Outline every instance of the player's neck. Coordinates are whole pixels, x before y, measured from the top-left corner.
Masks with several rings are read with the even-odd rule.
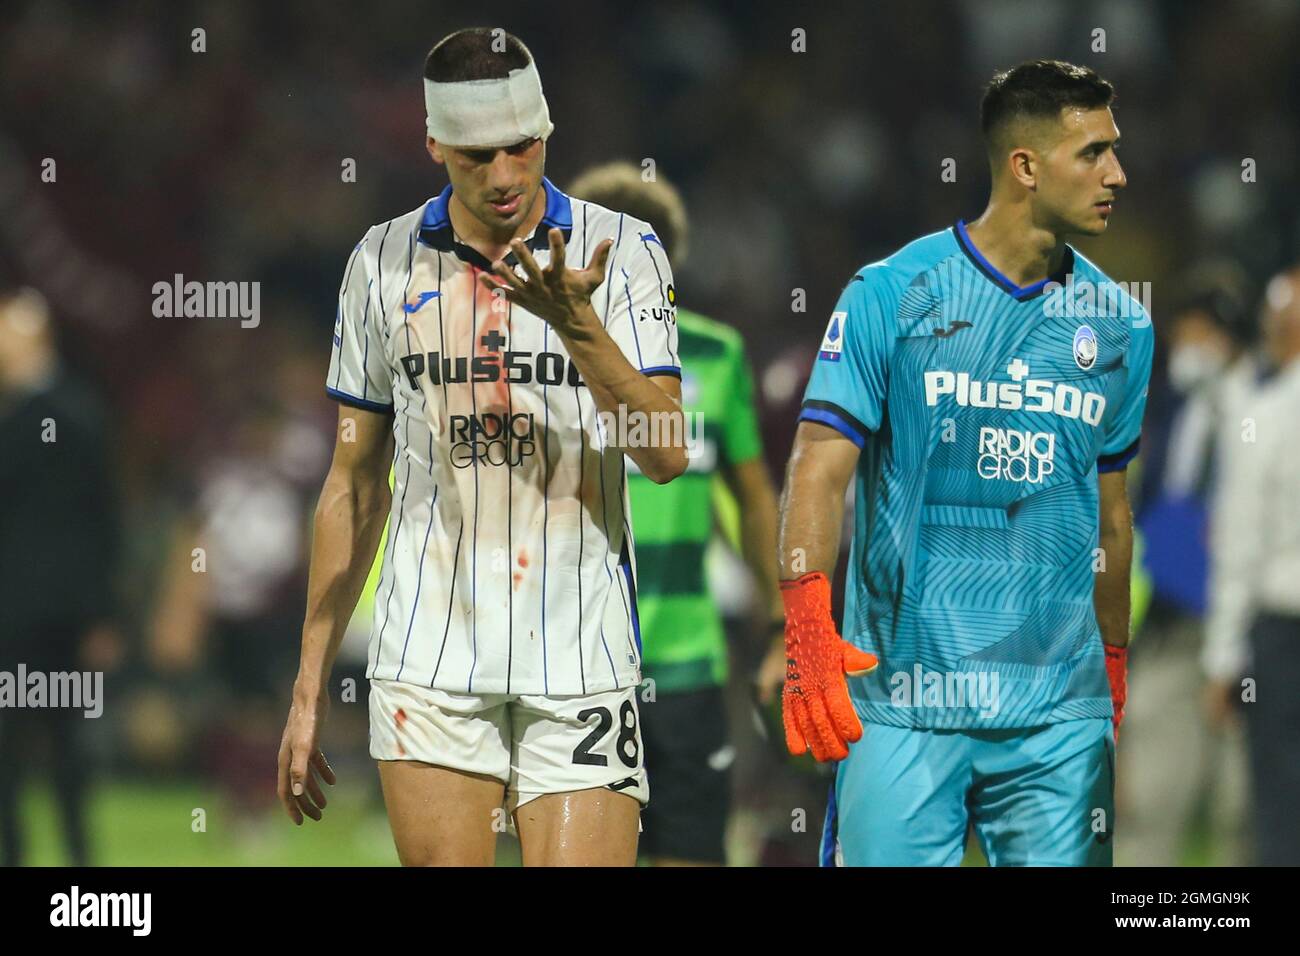
[[[518,227],[512,231],[494,231],[471,213],[457,198],[453,191],[448,207],[452,228],[459,240],[477,251],[491,262],[504,258],[510,251],[509,244],[514,238],[526,238],[535,230],[545,212],[544,189],[538,188],[535,193],[528,214]]]
[[[1029,286],[1057,273],[1063,261],[1066,246],[1063,238],[1032,222],[1027,204],[1020,203],[1012,204],[1000,202],[994,197],[980,217],[966,225],[967,235],[981,255],[1003,275],[1021,287]]]

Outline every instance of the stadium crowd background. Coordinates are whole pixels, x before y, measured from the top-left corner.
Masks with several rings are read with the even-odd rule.
[[[99,863],[390,862],[394,859],[365,742],[364,685],[357,705],[335,704],[324,746],[345,778],[337,810],[309,834],[291,830],[273,801],[274,762],[301,625],[310,516],[330,452],[335,408],[322,391],[338,285],[347,255],[369,224],[403,213],[437,193],[446,181],[424,152],[420,67],[433,40],[486,14],[473,4],[375,2],[351,8],[288,3],[8,3],[0,29],[0,259],[50,300],[65,362],[104,397],[121,522],[114,635],[99,659],[111,665],[104,718],[88,722],[79,748],[95,771],[89,806],[91,858]],[[1129,2],[913,0],[865,4],[714,3],[495,5],[490,14],[532,48],[556,124],[546,174],[560,187],[592,162],[649,159],[684,192],[692,222],[691,255],[675,279],[681,302],[742,330],[757,374],[767,455],[778,482],[793,433],[796,405],[830,307],[852,271],[918,235],[979,214],[988,183],[976,116],[981,87],[995,69],[1037,56],[1090,64],[1115,84],[1127,186],[1106,236],[1079,246],[1117,280],[1151,282],[1158,349],[1147,424],[1167,419],[1173,402],[1164,375],[1161,310],[1186,266],[1209,255],[1238,261],[1258,292],[1273,273],[1300,260],[1300,5],[1284,0]],[[825,785],[811,765],[788,766],[756,731],[737,666],[734,721],[739,749],[733,862],[813,863]],[[261,282],[261,320],[155,318],[150,287],[180,273],[188,280]],[[41,772],[45,753],[71,743],[35,741],[24,805],[31,863],[62,860],[52,792]],[[1206,823],[1178,853],[1187,863],[1242,860]],[[1130,778],[1164,770],[1121,763],[1120,807]],[[207,575],[189,570],[196,541],[206,549]],[[807,808],[807,833],[790,827],[796,807]],[[206,52],[192,52],[192,29],[206,30]],[[343,160],[356,160],[356,182],[342,181]],[[806,52],[792,52],[793,30],[805,30]],[[56,161],[56,181],[42,181],[44,159]],[[1245,158],[1254,159],[1255,181],[1242,182]]]

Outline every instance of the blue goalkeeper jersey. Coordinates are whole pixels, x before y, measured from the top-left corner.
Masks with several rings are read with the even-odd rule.
[[[1098,548],[1098,472],[1123,469],[1136,454],[1153,352],[1152,322],[1140,301],[1068,246],[1059,275],[1019,288],[983,258],[959,223],[951,229],[921,238],[853,275],[829,319],[799,418],[835,428],[861,448],[855,483],[855,516],[842,631],[845,638],[881,659],[872,674],[849,682],[857,709],[865,721],[920,728],[1019,728],[1112,715],[1102,644],[1093,604],[1093,576],[1105,559]]]

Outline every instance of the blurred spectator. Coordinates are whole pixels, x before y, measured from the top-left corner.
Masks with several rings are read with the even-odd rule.
[[[1167,377],[1176,395],[1173,413],[1145,428],[1143,479],[1148,488],[1138,521],[1144,540],[1143,566],[1151,576],[1154,594],[1134,646],[1131,668],[1128,719],[1122,752],[1125,836],[1115,850],[1120,863],[1168,866],[1182,864],[1197,823],[1213,833],[1214,862],[1225,865],[1244,863],[1245,747],[1240,727],[1230,722],[1209,726],[1197,690],[1203,683],[1199,663],[1208,572],[1207,524],[1212,485],[1222,459],[1235,453],[1236,410],[1256,380],[1256,360],[1247,347],[1253,335],[1247,279],[1237,265],[1222,261],[1197,264],[1175,283],[1176,296],[1162,324],[1167,344]]]
[[[47,303],[36,290],[7,283],[0,287],[0,545],[0,669],[14,675],[20,665],[53,681],[50,675],[111,669],[122,653],[114,625],[113,577],[118,543],[117,508],[110,469],[104,411],[96,395],[60,362]],[[92,761],[83,748],[84,710],[51,702],[45,706],[0,709],[0,858],[6,866],[22,863],[24,842],[19,810],[24,779],[41,744],[47,753],[69,861],[80,866],[92,862],[85,814]]]
[[[1212,716],[1223,714],[1229,700],[1244,700],[1249,742],[1257,865],[1300,865],[1300,819],[1294,811],[1300,799],[1300,625],[1300,432],[1296,427],[1300,404],[1300,266],[1278,275],[1267,286],[1263,327],[1265,345],[1277,371],[1247,399],[1236,427],[1237,446],[1226,462],[1213,517],[1214,564],[1204,663],[1216,691],[1209,696]]]
[[[194,681],[210,704],[198,744],[204,769],[223,784],[237,811],[247,816],[274,803],[274,790],[266,785],[265,767],[273,763],[279,742],[280,702],[292,684],[305,605],[306,530],[310,507],[306,493],[285,473],[296,459],[281,452],[293,446],[296,427],[276,403],[254,399],[238,418],[231,446],[213,457],[198,476],[196,496],[189,515],[178,522],[152,628],[150,646],[156,667],[183,680]]]

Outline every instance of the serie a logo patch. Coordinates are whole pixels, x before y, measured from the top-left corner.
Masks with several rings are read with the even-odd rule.
[[[845,327],[847,312],[837,311],[832,314],[819,350],[818,360],[839,361],[842,353]]]

